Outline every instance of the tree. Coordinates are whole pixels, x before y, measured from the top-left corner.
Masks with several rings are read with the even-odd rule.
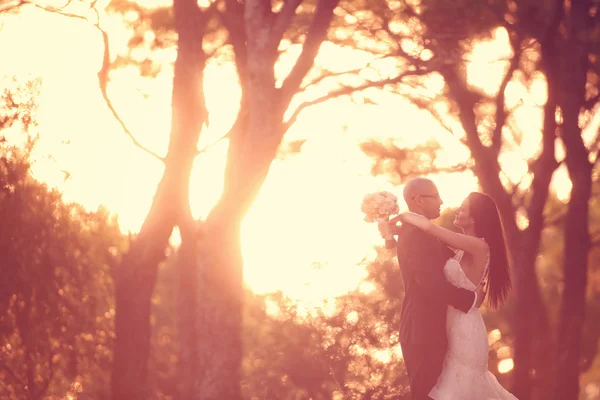
[[[582,135],[583,130],[580,121],[586,110],[586,103],[591,102],[596,107],[597,98],[588,96],[588,74],[596,72],[590,65],[590,59],[594,56],[592,51],[593,41],[591,34],[598,26],[597,18],[591,18],[593,4],[587,0],[571,4],[570,9],[561,3],[559,7],[565,7],[564,14],[565,37],[559,45],[565,57],[572,61],[566,64],[564,60],[557,65],[561,72],[560,83],[563,95],[559,104],[562,113],[561,138],[566,152],[565,161],[572,185],[565,221],[564,285],[558,331],[558,342],[555,399],[574,398],[579,395],[579,375],[581,363],[582,342],[586,308],[586,296],[588,265],[588,255],[591,243],[589,231],[589,204],[592,186],[592,165],[589,154],[596,151],[596,163],[600,153],[594,148],[588,149]],[[596,147],[599,139],[595,139]]]
[[[538,252],[545,205],[551,178],[558,165],[554,153],[555,131],[553,86],[548,87],[548,98],[545,106],[548,111],[541,132],[543,147],[536,157],[529,161],[530,169],[520,182],[507,182],[498,159],[501,153],[519,146],[519,132],[504,92],[511,82],[528,85],[528,75],[519,68],[528,54],[524,54],[523,46],[529,44],[517,28],[509,22],[512,13],[502,1],[484,4],[464,2],[459,5],[433,0],[422,3],[419,11],[404,2],[396,12],[385,2],[375,11],[377,18],[365,31],[373,36],[378,33],[385,38],[392,50],[384,54],[400,54],[405,63],[422,72],[425,78],[420,81],[413,81],[414,89],[408,88],[402,90],[416,104],[429,112],[471,151],[472,169],[484,192],[493,196],[499,206],[514,262],[517,307],[521,310],[515,321],[516,346],[515,361],[516,396],[525,397],[529,386],[529,373],[535,358],[545,352],[545,344],[533,338],[534,327],[548,326],[548,319],[538,285],[535,269],[535,262]],[[512,52],[497,87],[490,94],[471,85],[466,74],[467,56],[477,41],[488,38],[491,33],[499,29],[507,33]],[[439,93],[429,93],[425,88],[428,78],[435,75],[443,77],[444,87]],[[524,215],[529,224],[523,230],[517,223]],[[407,53],[408,43],[416,50]],[[511,132],[516,141],[507,138]]]
[[[301,111],[311,105],[361,88],[351,87],[303,104],[292,110],[288,109],[295,92],[305,89],[303,80],[312,67],[314,58],[327,33],[337,1],[277,3],[273,7],[267,2],[241,4],[231,1],[213,2],[207,9],[175,2],[173,28],[178,35],[179,52],[174,83],[174,114],[169,151],[164,160],[156,154],[150,153],[165,163],[165,171],[146,221],[115,273],[117,292],[117,335],[113,376],[114,397],[143,396],[146,379],[150,332],[148,323],[150,298],[156,278],[156,272],[174,225],[178,225],[182,233],[182,247],[188,249],[182,258],[181,283],[187,308],[193,316],[192,299],[201,291],[202,318],[212,322],[199,325],[206,336],[201,342],[205,355],[197,356],[202,366],[194,366],[193,360],[188,363],[187,371],[199,368],[210,378],[218,363],[211,361],[215,336],[213,329],[219,319],[214,313],[223,311],[232,317],[219,323],[233,328],[219,331],[239,333],[241,273],[238,232],[241,221],[264,180],[282,137]],[[203,244],[206,263],[220,266],[203,268],[202,285],[211,282],[210,287],[194,288],[193,281],[196,240],[187,202],[187,188],[193,151],[188,150],[197,142],[199,129],[206,118],[202,95],[198,89],[207,55],[202,43],[208,29],[216,36],[220,29],[214,28],[215,20],[224,23],[235,59],[243,94],[237,121],[229,135],[229,154],[223,196],[209,217],[203,229],[212,240]],[[284,35],[297,40],[308,26],[301,54],[280,88],[276,84],[274,69]],[[106,35],[98,22],[94,25],[101,31],[105,44],[104,63],[99,74],[100,87],[110,109],[119,120],[125,132],[139,145],[112,106],[106,90],[111,66]],[[225,364],[239,364],[239,338],[231,338],[230,345],[222,355],[233,354],[233,361],[225,360]],[[218,298],[211,308],[208,293],[219,287],[214,281],[225,282],[226,289],[218,296],[230,296],[231,302]],[[189,323],[182,322],[181,326],[190,342],[197,336]],[[156,16],[168,25],[170,20],[168,10],[157,10]],[[132,9],[138,12],[142,9],[133,3],[114,3],[125,10]],[[233,372],[233,379],[224,376],[218,379],[234,383],[237,367],[220,369]],[[184,91],[191,101],[180,102],[177,94]],[[146,73],[152,72],[151,63],[144,62],[141,70]],[[308,83],[316,83],[330,76],[325,74]],[[194,354],[195,344],[189,342],[188,354]],[[187,73],[178,73],[178,66],[186,66]],[[167,202],[169,195],[176,198],[172,205]],[[261,106],[273,106],[271,113]],[[287,110],[292,114],[284,119]],[[191,372],[182,376],[196,375]]]
[[[397,33],[388,12],[380,12],[379,28],[394,39],[399,52],[403,52],[402,41],[412,41],[418,50],[405,56],[408,62],[444,77],[445,89],[438,95],[424,95],[420,92],[408,92],[417,104],[427,110],[470,149],[475,173],[483,190],[495,198],[501,211],[515,265],[516,306],[519,311],[515,317],[515,394],[521,398],[530,398],[534,373],[537,390],[546,391],[540,398],[548,398],[552,392],[558,399],[576,396],[581,330],[583,322],[587,248],[587,215],[592,168],[590,159],[597,144],[597,136],[586,144],[582,137],[582,126],[595,127],[589,116],[598,102],[595,67],[587,60],[596,60],[593,50],[595,19],[591,18],[590,4],[584,3],[566,10],[562,2],[521,2],[506,10],[501,2],[483,10],[468,2],[468,14],[463,13],[467,3],[461,8],[442,1],[429,1],[420,4],[419,11],[403,3],[402,14],[411,16],[419,25],[419,33],[412,38]],[[550,328],[549,317],[541,295],[535,268],[540,246],[542,230],[548,217],[546,211],[551,179],[558,166],[554,147],[561,141],[567,150],[565,163],[573,182],[570,217],[565,238],[565,290],[557,343],[560,355],[556,377],[548,348],[554,348],[553,341],[533,339],[537,327]],[[536,156],[528,161],[529,171],[519,180],[512,182],[505,177],[499,158],[504,151],[513,149],[524,137],[514,117],[520,106],[511,106],[506,96],[506,88],[512,84],[531,85],[542,73],[547,91],[541,127],[541,148]],[[464,56],[469,53],[473,40],[497,28],[506,32],[512,53],[506,63],[502,78],[492,94],[472,85],[466,74],[467,63]],[[442,66],[431,68],[433,62],[438,56],[446,59]],[[552,390],[554,382],[568,389]],[[378,151],[379,155],[389,156],[390,152]]]
[[[175,226],[179,226],[184,240],[194,233],[194,225],[189,205],[189,181],[201,129],[206,119],[206,109],[201,88],[206,57],[202,44],[211,9],[201,9],[196,2],[188,0],[176,0],[173,6],[174,24],[178,37],[177,41],[178,49],[173,82],[172,117],[171,135],[167,154],[163,161],[165,165],[164,174],[157,188],[152,205],[141,229],[115,271],[116,299],[117,313],[115,322],[116,326],[115,356],[112,379],[112,395],[114,399],[146,399],[148,358],[150,350],[150,301],[156,281],[158,265],[164,258],[169,239]],[[188,269],[182,271],[183,282],[193,282],[192,271]],[[194,347],[189,347],[190,356],[194,354]],[[188,367],[188,373],[193,373],[193,367]],[[185,288],[190,291],[194,291],[194,286]]]
[[[3,114],[0,118],[0,127],[3,135],[0,147],[0,216],[3,222],[0,232],[1,261],[3,268],[3,279],[0,285],[0,353],[0,392],[3,398],[12,399],[30,398],[38,399],[78,392],[85,386],[87,392],[98,397],[104,397],[108,379],[103,379],[101,371],[110,364],[112,341],[112,316],[114,312],[109,275],[113,255],[124,245],[116,221],[106,211],[88,212],[78,205],[65,203],[58,192],[35,180],[30,173],[30,155],[35,143],[35,84],[27,84],[24,90],[6,89],[2,96]],[[24,146],[17,145],[19,137],[24,139]],[[5,137],[10,135],[12,144]]]

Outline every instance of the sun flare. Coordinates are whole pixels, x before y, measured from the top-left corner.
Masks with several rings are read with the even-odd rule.
[[[392,186],[387,178],[370,176],[371,160],[359,150],[358,143],[368,139],[400,138],[406,147],[434,139],[442,149],[436,162],[443,167],[468,160],[468,150],[425,112],[392,92],[378,96],[378,105],[363,105],[341,98],[307,109],[286,136],[286,140],[306,140],[301,152],[274,162],[268,177],[244,223],[242,231],[245,281],[255,292],[264,293],[279,290],[294,298],[315,302],[356,288],[365,276],[360,262],[373,256],[373,246],[382,244],[376,227],[363,221],[359,203],[366,192],[387,189],[401,196],[401,188]],[[19,16],[4,16],[0,46],[6,55],[0,74],[24,76],[41,76],[43,80],[38,118],[41,137],[33,170],[36,177],[63,191],[66,200],[78,202],[92,209],[104,205],[117,214],[123,230],[135,232],[139,229],[150,206],[155,189],[162,172],[161,164],[133,145],[109,112],[98,88],[97,74],[101,64],[102,42],[97,31],[82,21],[69,20],[28,8]],[[164,154],[169,139],[172,71],[170,64],[166,64],[156,79],[144,81],[141,89],[135,69],[124,68],[111,74],[110,96],[125,121],[141,143],[156,153]],[[210,113],[210,125],[202,132],[199,149],[218,141],[230,128],[239,104],[240,93],[234,65],[225,63],[208,64],[204,88]],[[200,156],[195,162],[192,179],[191,202],[195,217],[205,217],[221,193],[227,142],[221,141]],[[503,71],[507,54],[502,45],[508,38],[499,30],[492,40],[476,48],[469,69],[470,82],[491,91],[498,82],[488,78]],[[433,175],[447,207],[456,207],[468,193],[478,189],[472,172]],[[365,54],[325,44],[316,63],[336,69],[365,64]],[[512,179],[517,180],[527,171],[521,154],[507,152],[502,161]],[[128,33],[116,20],[108,17],[103,22],[110,31],[115,52],[122,50]],[[540,129],[540,115],[518,117],[532,132]],[[558,174],[560,184],[562,199],[569,194],[564,175]],[[510,86],[509,93],[519,99],[531,95]],[[286,71],[290,67],[282,61],[277,70]],[[44,26],[44,35],[26,34],[38,30]],[[173,54],[165,54],[165,60],[172,61]],[[306,96],[320,95],[308,90]]]

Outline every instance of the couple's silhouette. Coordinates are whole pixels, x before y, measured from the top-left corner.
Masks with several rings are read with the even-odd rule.
[[[471,193],[456,212],[455,225],[463,229],[462,235],[438,226],[430,220],[439,217],[442,201],[434,182],[424,178],[416,178],[409,181],[404,189],[404,198],[411,212],[401,214],[389,222],[379,222],[381,236],[397,235],[397,255],[405,289],[399,332],[405,366],[408,374],[413,400],[517,400],[514,396],[504,389],[488,369],[488,339],[487,332],[479,307],[487,296],[490,307],[498,307],[505,299],[511,287],[508,258],[502,226],[496,205],[492,198],[482,193]]]

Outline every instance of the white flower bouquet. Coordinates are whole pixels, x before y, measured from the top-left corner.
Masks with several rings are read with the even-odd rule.
[[[386,191],[378,191],[380,192],[370,193],[364,196],[361,209],[365,214],[365,222],[375,222],[388,221],[391,216],[399,213],[398,197],[391,193]]]

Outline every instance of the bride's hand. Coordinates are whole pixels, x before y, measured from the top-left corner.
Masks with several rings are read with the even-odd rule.
[[[415,216],[418,218],[424,218],[418,214],[411,212],[402,212],[390,220],[390,223],[393,223],[395,226],[398,222],[405,223],[409,223],[414,220]],[[412,220],[410,219],[413,218]]]
[[[404,212],[395,217],[394,220],[399,221],[403,224],[410,224],[415,226],[427,232],[431,231],[434,226],[433,222],[427,218],[419,214],[410,211],[408,212]]]

